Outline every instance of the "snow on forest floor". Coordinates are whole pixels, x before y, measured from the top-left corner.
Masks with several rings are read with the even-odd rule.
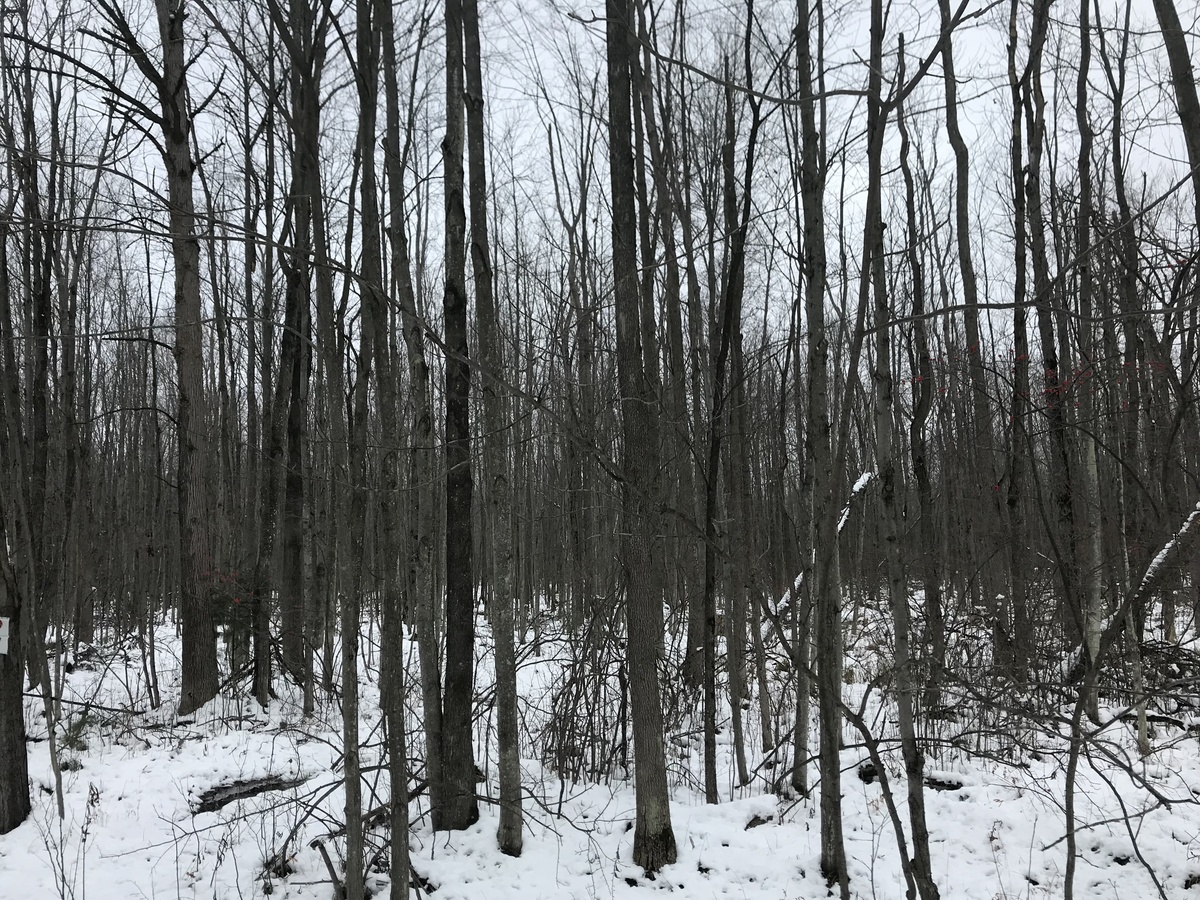
[[[0,898],[116,900],[135,898],[331,898],[334,891],[316,841],[337,861],[342,808],[339,708],[330,702],[308,719],[301,716],[298,695],[286,694],[264,714],[249,697],[224,694],[182,724],[171,716],[178,685],[178,643],[170,626],[161,628],[157,655],[164,705],[149,709],[139,649],[132,645],[105,653],[66,676],[63,697],[84,705],[65,707],[61,735],[66,819],[58,819],[41,701],[26,700],[34,790],[34,813],[24,825],[0,839]],[[818,793],[803,801],[770,794],[765,765],[748,788],[734,788],[727,728],[719,747],[723,803],[709,807],[698,792],[701,758],[697,702],[685,727],[667,740],[675,786],[672,811],[680,858],[651,881],[630,864],[634,802],[632,784],[611,764],[606,784],[562,783],[537,757],[530,739],[554,721],[549,695],[564,679],[566,644],[547,639],[541,656],[527,656],[520,670],[526,822],[524,854],[515,860],[496,851],[496,804],[482,802],[480,823],[466,832],[432,834],[419,801],[413,803],[413,868],[438,900],[536,900],[540,898],[815,898],[829,896],[819,871]],[[945,899],[1062,897],[1065,856],[1063,797],[1066,742],[1042,735],[1040,749],[1003,764],[957,751],[928,763],[951,789],[926,791],[934,876]],[[1082,898],[1200,897],[1200,759],[1195,732],[1160,726],[1151,758],[1138,761],[1126,724],[1113,724],[1107,747],[1129,763],[1126,770],[1095,754],[1081,762],[1076,800],[1080,851],[1074,894]],[[867,754],[850,728],[842,761],[844,828],[853,897],[885,899],[905,896],[895,839],[878,778],[867,783],[857,773]],[[373,810],[388,798],[386,773],[377,769],[381,739],[374,674],[379,664],[369,639],[365,645],[362,720],[365,807]],[[231,802],[215,812],[198,812],[206,789],[269,776],[296,785]],[[491,715],[478,719],[480,767],[493,778],[479,789],[496,794]],[[908,829],[898,752],[889,748],[884,757]],[[387,892],[386,864],[375,865],[367,885],[377,894]],[[386,843],[382,826],[369,834],[368,857]],[[755,704],[745,712],[751,748],[757,740]],[[479,690],[486,697],[491,659],[483,652]],[[851,684],[847,697],[856,702],[864,688]]]

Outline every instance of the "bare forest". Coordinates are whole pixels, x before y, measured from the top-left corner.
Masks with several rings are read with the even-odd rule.
[[[1187,897],[1200,887],[1200,396],[1200,6],[1193,0],[605,0],[238,0],[1,0],[0,5],[0,896],[27,877],[61,897],[560,897],[909,897]],[[174,800],[135,800],[137,780],[160,770]]]

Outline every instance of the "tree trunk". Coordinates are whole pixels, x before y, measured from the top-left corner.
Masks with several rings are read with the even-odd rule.
[[[1024,510],[1025,475],[1031,447],[1027,419],[1030,411],[1029,348],[1027,326],[1027,219],[1023,178],[1023,156],[1022,104],[1023,76],[1018,76],[1017,59],[1019,1],[1013,0],[1010,10],[1009,29],[1008,68],[1012,108],[1010,152],[1010,169],[1013,187],[1014,219],[1014,338],[1013,381],[1010,410],[1011,434],[1007,466],[1006,504],[1009,535],[1009,593],[1012,612],[1013,672],[1020,683],[1028,677],[1028,666],[1034,650],[1034,637],[1029,611],[1029,541]]]
[[[433,481],[435,476],[432,393],[429,366],[426,355],[423,317],[418,312],[414,291],[405,207],[405,166],[415,124],[412,92],[403,149],[401,145],[400,109],[392,12],[390,5],[382,14],[386,115],[385,157],[391,212],[389,231],[401,326],[408,362],[411,412],[410,494],[405,564],[406,587],[413,609],[419,649],[428,790],[434,830],[440,830],[442,805],[442,697],[434,580],[435,543],[437,530]],[[425,35],[422,31],[419,49],[423,48]],[[420,62],[421,52],[417,52],[414,67]]]
[[[1045,205],[1041,185],[1041,163],[1047,139],[1045,111],[1046,103],[1042,85],[1043,50],[1049,27],[1050,0],[1038,0],[1034,3],[1028,65],[1030,90],[1024,98],[1028,155],[1025,187],[1033,281],[1033,294],[1043,371],[1042,394],[1049,435],[1048,481],[1056,515],[1051,528],[1052,547],[1056,548],[1062,601],[1060,617],[1067,631],[1079,634],[1080,628],[1074,568],[1060,546],[1072,530],[1072,478],[1068,462],[1069,452],[1060,373],[1059,349],[1054,327],[1054,283],[1051,277]]]
[[[500,851],[513,857],[521,854],[523,835],[515,652],[513,634],[513,557],[511,549],[511,497],[507,436],[511,421],[505,386],[504,356],[494,295],[487,220],[486,137],[477,0],[462,0],[466,74],[466,115],[470,193],[471,248],[482,371],[484,418],[484,461],[492,593],[492,625],[495,653],[497,728],[499,751],[500,815],[497,836]]]
[[[178,447],[177,474],[180,553],[180,604],[183,652],[179,716],[190,714],[216,695],[218,687],[215,629],[207,588],[211,565],[205,528],[205,466],[208,455],[203,374],[202,301],[200,275],[200,246],[195,230],[193,187],[194,163],[189,152],[192,126],[188,105],[184,29],[184,0],[155,0],[163,57],[163,71],[156,79],[162,112],[163,156],[167,173],[172,254],[174,265],[175,356],[178,382]]]
[[[821,792],[821,871],[829,885],[838,884],[842,900],[850,900],[841,817],[841,728],[842,644],[840,603],[836,573],[837,537],[833,492],[834,464],[832,454],[828,362],[829,348],[824,309],[827,276],[825,246],[824,190],[826,173],[817,121],[813,74],[817,65],[812,46],[815,23],[807,0],[798,0],[797,49],[797,72],[801,117],[801,190],[803,214],[804,291],[808,338],[807,355],[808,371],[806,453],[811,472],[812,508],[809,541],[815,555],[811,581],[813,599],[819,717],[819,761]],[[807,749],[797,746],[796,753],[805,753]]]
[[[1154,7],[1169,61],[1180,125],[1183,129],[1193,187],[1196,213],[1196,223],[1200,226],[1200,106],[1187,38],[1182,26],[1173,0],[1154,0]]]
[[[465,269],[466,220],[463,191],[464,98],[463,23],[462,0],[446,0],[446,133],[443,141],[446,269],[443,308],[445,336],[446,542],[446,667],[442,728],[443,780],[445,787],[441,826],[448,830],[466,829],[478,819],[472,725],[474,644],[475,623],[472,514],[473,486],[469,415],[470,399],[470,376]]]
[[[652,873],[676,860],[676,844],[671,822],[657,663],[663,633],[661,572],[653,553],[662,536],[656,505],[659,497],[657,404],[647,380],[643,353],[637,258],[631,111],[631,67],[637,63],[630,0],[608,0],[606,43],[609,105],[609,147],[613,213],[612,234],[618,378],[624,439],[622,466],[622,520],[619,557],[626,604],[630,693],[634,733],[636,814],[632,862]]]
[[[924,798],[924,759],[916,738],[914,699],[916,691],[915,666],[911,650],[911,635],[907,575],[901,553],[902,515],[897,498],[895,450],[897,423],[894,406],[891,334],[892,310],[886,285],[884,228],[881,209],[868,205],[862,268],[871,270],[876,334],[875,385],[875,434],[877,475],[880,481],[883,513],[879,520],[894,633],[895,695],[901,750],[904,759],[913,850],[912,877],[922,900],[937,900],[939,893],[932,876]],[[868,177],[874,181],[882,180],[882,140],[874,141],[868,157]],[[872,44],[882,43],[882,1],[872,3]],[[901,39],[897,80],[904,82],[904,47]],[[872,106],[882,103],[878,92],[867,97]],[[902,129],[902,156],[908,153],[907,135]],[[902,101],[896,105],[898,118],[903,122]],[[910,233],[908,244],[914,246],[918,238]],[[909,189],[910,213],[912,193]]]
[[[0,616],[5,618],[0,644],[7,643],[7,650],[0,657],[0,695],[11,699],[0,708],[0,834],[5,834],[19,826],[31,812],[26,739],[24,720],[23,687],[25,658],[23,616],[30,619],[22,601],[21,588],[9,554],[9,546],[14,542],[20,496],[14,496],[14,488],[19,492],[23,477],[19,382],[13,337],[8,260],[9,225],[0,225],[0,452],[0,554]]]
[[[296,345],[291,355],[290,366],[280,374],[289,379],[288,404],[286,423],[287,453],[281,525],[280,591],[282,620],[281,643],[283,668],[298,683],[304,683],[309,651],[306,640],[308,631],[304,555],[305,460],[307,453],[307,412],[310,347],[308,279],[306,264],[302,289],[296,299],[297,305],[293,318],[295,331],[288,331]]]
[[[1078,366],[1080,374],[1075,389],[1081,423],[1093,423],[1096,360],[1093,348],[1093,285],[1091,251],[1092,205],[1091,156],[1094,137],[1087,110],[1089,65],[1091,58],[1090,11],[1091,0],[1080,0],[1079,30],[1081,55],[1076,87],[1076,121],[1080,136],[1078,160],[1079,202],[1075,223],[1078,315]],[[1079,480],[1081,488],[1076,497],[1074,544],[1083,610],[1085,651],[1090,665],[1098,660],[1103,615],[1101,526],[1097,451],[1094,434],[1086,430],[1080,440]],[[1088,715],[1094,720],[1098,719],[1097,698],[1093,693],[1087,700]]]
[[[22,651],[23,629],[21,625],[22,607],[20,595],[6,551],[0,548],[0,614],[5,620],[0,638],[0,646],[7,641],[7,649],[0,657],[0,691],[4,697],[14,698],[0,707],[0,834],[8,833],[25,821],[31,809],[24,714],[23,694],[24,656]],[[7,530],[7,519],[0,523],[0,529]]]
[[[991,567],[982,555],[992,533],[986,510],[998,511],[995,441],[988,398],[982,339],[979,322],[979,289],[971,245],[972,214],[970,192],[970,169],[968,148],[958,122],[957,77],[955,73],[953,45],[950,35],[953,24],[950,0],[938,0],[943,41],[941,55],[946,102],[945,115],[947,135],[953,149],[955,160],[955,237],[963,300],[967,360],[971,385],[970,444],[967,449],[972,477],[973,497],[964,517],[967,524],[969,552],[975,556],[983,591],[990,605],[995,595],[986,571]]]

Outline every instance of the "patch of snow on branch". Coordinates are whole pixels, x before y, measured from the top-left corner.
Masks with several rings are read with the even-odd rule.
[[[1139,588],[1139,593],[1148,592],[1160,569],[1167,564],[1168,559],[1179,542],[1189,534],[1192,529],[1196,527],[1197,520],[1200,519],[1200,504],[1197,504],[1179,530],[1162,548],[1148,567]]]
[[[850,515],[852,502],[859,494],[863,492],[875,476],[875,472],[867,471],[862,474],[855,483],[851,490],[851,495],[842,511],[837,527],[837,531],[840,535],[848,521]]]

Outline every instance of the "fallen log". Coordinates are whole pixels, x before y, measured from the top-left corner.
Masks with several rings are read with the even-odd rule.
[[[307,779],[303,778],[288,779],[278,775],[269,775],[261,778],[237,781],[212,787],[200,795],[198,804],[193,811],[194,815],[209,812],[216,812],[232,802],[253,797],[268,792],[289,789],[303,784]]]

